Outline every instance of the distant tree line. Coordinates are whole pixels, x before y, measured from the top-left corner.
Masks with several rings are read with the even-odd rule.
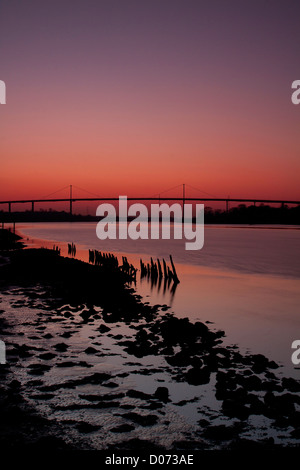
[[[205,224],[277,224],[300,225],[300,205],[296,206],[291,206],[283,205],[278,207],[263,204],[257,205],[249,205],[241,204],[228,210],[214,209],[210,207],[205,207]],[[90,215],[71,214],[65,211],[41,210],[35,212],[29,211],[11,212],[0,211],[0,223],[15,222],[62,222],[71,221],[84,222],[99,221],[98,217]],[[130,220],[134,219],[134,217],[127,219]]]
[[[300,205],[291,207],[284,205],[277,207],[263,204],[246,206],[245,204],[241,204],[231,208],[227,211],[223,210],[215,210],[209,207],[205,207],[205,223],[218,224],[277,224],[300,225]]]

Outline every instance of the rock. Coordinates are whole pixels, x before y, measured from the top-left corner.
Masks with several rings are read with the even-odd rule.
[[[166,403],[167,402],[169,401],[169,393],[168,388],[164,387],[158,387],[155,392],[154,395],[154,397],[161,401]]]
[[[123,339],[123,335],[119,334],[115,335],[112,337],[116,340],[118,340]]]
[[[62,352],[66,352],[69,346],[64,343],[56,343],[58,344],[54,345],[54,347],[57,351]]]
[[[94,313],[93,309],[89,309],[88,311],[86,310],[83,311],[79,314],[82,318],[84,323],[86,323],[90,320],[94,321],[93,320],[92,318],[91,320],[91,318],[95,312]]]
[[[283,390],[283,388],[273,380],[268,380],[270,381],[263,381],[262,384],[261,389],[267,391],[273,391],[282,392]]]
[[[122,433],[126,432],[126,433],[131,431],[135,429],[133,425],[126,424],[122,424],[122,425],[113,428],[109,431],[116,433]]]
[[[40,364],[31,364],[29,367],[30,370],[26,372],[31,375],[43,375],[45,371],[47,371],[51,369],[51,367],[46,365]]]
[[[91,402],[108,401],[116,399],[118,399],[122,398],[126,395],[123,393],[119,393],[115,394],[111,394],[99,395],[84,394],[80,394],[79,397],[83,399]]]
[[[101,426],[96,425],[92,425],[92,424],[85,422],[81,422],[83,423],[80,423],[76,426],[77,430],[81,433],[87,434],[88,433],[94,432],[102,428],[101,427]]]
[[[85,361],[79,361],[78,365],[81,367],[90,368],[94,366],[90,364],[89,364]]]
[[[44,353],[39,355],[38,357],[41,359],[46,360],[50,360],[56,357],[56,354],[51,353],[47,352],[49,353]]]
[[[298,440],[300,439],[300,428],[297,428],[290,432],[291,437]]]
[[[154,410],[161,409],[163,406],[163,404],[160,400],[159,402],[155,401],[150,401],[148,405],[142,406],[140,407],[144,409]]]
[[[292,392],[300,392],[300,382],[292,378],[283,378],[282,381],[282,387]]]
[[[86,348],[84,352],[87,354],[94,354],[98,352],[98,350],[92,347],[87,347],[89,348]]]
[[[251,404],[250,405],[250,414],[255,415],[264,415],[264,414],[266,410],[266,406],[264,402],[257,396],[249,393],[247,397],[247,403]]]
[[[249,417],[250,411],[250,409],[244,405],[235,401],[230,399],[227,399],[223,401],[222,408],[225,415],[232,418],[237,418],[241,420],[245,420]]]
[[[99,333],[105,333],[111,330],[111,328],[110,328],[104,324],[101,324],[99,328],[97,329],[101,332]]]
[[[64,338],[70,338],[71,337],[73,333],[71,332],[65,332],[60,335],[60,336]]]
[[[35,394],[30,397],[38,400],[49,400],[55,397],[55,394],[52,394],[48,393],[50,394],[43,393],[45,394]]]
[[[249,390],[253,390],[257,391],[262,390],[262,382],[260,378],[254,375],[251,376],[242,378],[244,379],[242,383],[245,389],[251,391]]]
[[[211,439],[217,441],[227,441],[232,439],[238,436],[241,430],[241,426],[234,425],[232,426],[221,425],[218,425],[214,426],[209,426],[202,434],[204,438]]]
[[[272,369],[276,369],[280,367],[279,366],[275,361],[269,361],[268,363],[268,367]]]
[[[131,389],[127,391],[126,395],[131,398],[136,398],[144,400],[148,400],[152,398],[153,397],[149,394],[136,390]]]
[[[65,362],[60,362],[56,364],[56,367],[63,368],[68,368],[73,367],[78,365],[78,363],[73,361],[63,361]]]
[[[167,357],[166,360],[170,365],[175,366],[183,367],[187,366],[191,364],[191,358],[187,351],[185,350],[181,350],[181,351],[172,356]]]
[[[271,368],[274,369],[280,367],[273,361],[269,361],[266,357],[261,354],[257,354],[252,356],[253,363],[252,370],[256,373],[260,373],[265,372],[267,368]]]
[[[9,386],[10,388],[15,390],[20,388],[21,387],[21,383],[18,380],[14,379],[9,383]]]
[[[121,416],[132,421],[138,424],[147,427],[145,426],[150,426],[154,425],[158,421],[158,417],[155,415],[150,414],[148,415],[141,415],[137,413],[133,412],[129,412],[129,413],[124,414]]]
[[[292,415],[295,411],[295,406],[294,402],[297,402],[299,397],[287,393],[283,395],[276,396],[271,392],[267,392],[264,398],[264,401],[272,415],[278,416],[282,415],[284,416],[288,416]]]
[[[63,316],[66,318],[74,317],[72,316],[74,315],[70,312],[64,312]]]
[[[210,425],[210,422],[208,420],[204,419],[200,419],[198,422],[199,426],[204,427],[206,427]]]
[[[120,386],[116,383],[111,381],[103,384],[102,385],[109,388],[116,388]]]
[[[209,383],[210,379],[210,370],[206,367],[202,367],[204,368],[190,368],[185,375],[185,378],[187,382],[191,385],[200,385]]]

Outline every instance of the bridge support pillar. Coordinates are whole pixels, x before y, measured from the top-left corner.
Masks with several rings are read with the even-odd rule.
[[[32,201],[31,206],[32,204],[32,208],[31,209],[33,213],[34,211],[34,201]]]
[[[8,206],[9,213],[11,213],[11,201],[10,203],[9,201]]]

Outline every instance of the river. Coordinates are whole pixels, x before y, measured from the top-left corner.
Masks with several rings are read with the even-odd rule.
[[[61,247],[63,255],[67,255],[67,242],[74,242],[77,247],[77,258],[88,260],[88,248],[114,253],[120,258],[127,255],[128,261],[139,267],[139,258],[149,263],[150,257],[169,260],[169,254],[172,254],[180,282],[175,293],[158,285],[153,285],[146,279],[141,280],[138,273],[136,289],[146,302],[170,305],[174,313],[180,317],[188,316],[191,320],[210,321],[216,328],[226,331],[226,344],[235,344],[243,351],[263,354],[278,362],[285,373],[297,378],[300,372],[291,361],[292,350],[291,343],[300,337],[299,307],[300,303],[300,231],[297,227],[277,226],[205,226],[205,239],[203,248],[198,251],[185,251],[184,240],[99,240],[96,235],[96,223],[30,223],[18,225],[17,230],[26,236],[28,245],[48,245],[57,244]]]

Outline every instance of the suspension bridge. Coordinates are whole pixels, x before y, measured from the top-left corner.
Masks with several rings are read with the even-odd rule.
[[[185,202],[214,203],[218,202],[226,204],[226,211],[228,211],[231,204],[251,204],[255,205],[260,204],[293,205],[300,205],[300,200],[267,199],[245,198],[217,197],[211,194],[205,192],[188,184],[183,183],[151,196],[126,197],[128,201],[169,202],[178,201],[185,205]],[[4,210],[6,205],[9,213],[12,213],[12,206],[18,204],[29,205],[34,213],[37,204],[46,204],[67,203],[69,208],[70,215],[73,215],[73,204],[76,202],[97,202],[119,201],[119,197],[113,197],[101,196],[73,185],[69,185],[43,197],[35,199],[26,199],[4,200],[0,200],[0,209]],[[68,197],[53,197],[56,193],[68,190]],[[74,188],[78,191],[85,192],[89,196],[83,197],[75,196]],[[187,189],[203,194],[203,196],[188,196]],[[181,193],[177,196],[167,196],[166,193],[179,189]]]

